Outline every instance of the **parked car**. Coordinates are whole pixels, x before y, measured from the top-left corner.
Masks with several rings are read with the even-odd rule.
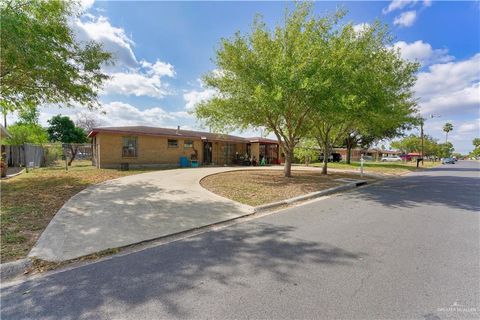
[[[449,157],[450,158],[443,158],[442,160],[442,164],[455,164],[455,160],[453,158]]]
[[[398,162],[402,161],[402,158],[398,156],[392,156],[388,157],[382,157],[381,161],[384,162]]]
[[[328,161],[329,162],[340,162],[342,159],[342,157],[340,153],[333,153],[329,156]],[[324,156],[323,158],[323,154],[320,154],[319,157],[319,161],[322,162],[323,162]]]
[[[402,160],[407,161],[407,162],[412,160],[412,157],[410,155],[404,154],[399,156]]]

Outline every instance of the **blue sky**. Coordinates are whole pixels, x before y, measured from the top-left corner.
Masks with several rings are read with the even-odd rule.
[[[188,113],[198,101],[212,97],[213,91],[202,86],[200,79],[203,74],[216,67],[211,60],[221,37],[230,37],[235,31],[248,32],[255,14],[259,12],[270,27],[282,22],[286,6],[293,6],[293,2],[166,2],[100,1],[82,0],[85,15],[71,22],[80,40],[95,40],[103,43],[105,47],[115,53],[117,60],[116,66],[105,69],[113,77],[105,86],[100,99],[105,113],[98,117],[103,125],[145,125],[201,129],[201,125]],[[453,122],[454,130],[449,136],[457,151],[466,153],[471,150],[471,141],[474,136],[479,136],[480,76],[480,7],[478,2],[405,1],[379,2],[353,2],[315,2],[315,13],[322,14],[331,12],[341,5],[349,11],[345,23],[350,21],[359,26],[378,19],[389,25],[395,38],[394,45],[400,48],[405,59],[419,60],[422,64],[416,89],[421,112],[425,115],[434,114],[441,116],[426,121],[425,132],[441,140],[445,139],[441,127],[446,121]],[[82,108],[69,109],[53,107],[41,108],[41,119],[43,123],[54,114],[62,113],[76,117]],[[260,131],[251,130],[243,135],[258,135]]]

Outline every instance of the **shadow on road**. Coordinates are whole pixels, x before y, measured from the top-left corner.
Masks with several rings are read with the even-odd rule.
[[[301,269],[306,264],[339,265],[350,265],[363,258],[366,254],[350,252],[324,243],[310,242],[296,238],[293,234],[296,228],[287,226],[276,226],[258,222],[238,225],[234,227],[204,234],[168,245],[152,248],[139,252],[82,267],[72,271],[54,274],[35,281],[29,281],[17,286],[4,288],[2,294],[2,315],[5,319],[18,318],[60,318],[64,319],[95,318],[98,311],[106,306],[114,306],[119,311],[143,306],[150,301],[161,306],[165,312],[173,317],[191,318],[197,316],[184,308],[178,299],[193,289],[202,294],[209,294],[210,288],[227,291],[237,287],[248,286],[242,279],[249,277],[262,275],[273,278],[280,282],[293,284],[295,280],[291,278],[294,269]],[[208,281],[209,285],[204,285],[204,281]]]
[[[480,212],[480,198],[479,194],[480,186],[480,179],[472,177],[419,175],[401,178],[391,181],[386,181],[379,184],[362,189],[351,195],[359,200],[368,200],[377,202],[389,207],[397,207],[412,208],[421,205],[439,205],[452,208],[468,210],[476,212]],[[449,171],[453,170],[464,171],[471,171],[476,169],[459,168],[453,169],[448,168],[441,171]],[[436,170],[432,169],[428,171]]]

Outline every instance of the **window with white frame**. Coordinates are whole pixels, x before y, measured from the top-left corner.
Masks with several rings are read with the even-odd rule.
[[[127,136],[128,137],[123,137],[122,157],[137,157],[137,137]]]

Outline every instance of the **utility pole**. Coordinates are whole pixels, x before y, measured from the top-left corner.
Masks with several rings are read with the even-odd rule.
[[[427,117],[427,118],[420,118],[420,126],[421,144],[421,158],[422,166],[424,166],[424,126],[424,121],[428,118],[433,119],[433,118],[442,117],[439,115],[433,114],[429,114]],[[417,160],[417,168],[419,163]]]
[[[424,166],[424,132],[423,127],[424,123],[424,119],[422,117],[421,122],[421,156],[422,166]],[[417,163],[417,168],[418,166],[418,161]]]

